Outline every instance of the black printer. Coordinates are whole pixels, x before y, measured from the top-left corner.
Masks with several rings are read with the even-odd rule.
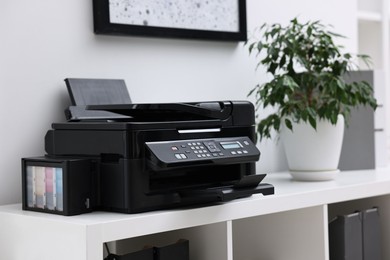
[[[254,143],[255,137],[254,106],[248,101],[226,101],[182,103],[132,104],[123,81],[115,80],[66,79],[66,81],[73,105],[66,110],[67,123],[54,123],[45,136],[45,157],[22,159],[23,209],[71,215],[97,210],[132,213],[190,205],[227,201],[260,193],[267,195],[275,193],[272,185],[261,183],[266,174],[257,175],[255,169],[255,163],[261,155]],[[36,194],[41,186],[45,186],[44,192],[40,191],[41,197]],[[39,178],[44,178],[49,184],[42,182]]]

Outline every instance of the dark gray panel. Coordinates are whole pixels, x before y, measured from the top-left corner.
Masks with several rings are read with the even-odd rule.
[[[344,137],[342,150],[339,165],[339,170],[375,169],[375,146],[374,112],[371,108],[365,107],[359,107],[351,110],[351,117],[349,121],[349,126],[346,126]],[[347,81],[365,81],[369,83],[373,86],[374,78],[373,71],[355,71],[353,72],[349,72],[345,77]]]
[[[72,103],[72,105],[81,106],[91,105],[112,104],[130,104],[131,100],[124,80],[118,79],[92,79],[70,78],[65,79],[65,80]]]

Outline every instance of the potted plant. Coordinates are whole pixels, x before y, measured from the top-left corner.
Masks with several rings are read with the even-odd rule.
[[[259,58],[258,67],[263,66],[274,77],[268,82],[256,85],[247,95],[255,95],[257,108],[273,107],[275,111],[258,122],[257,131],[260,138],[270,138],[273,131],[281,134],[281,138],[284,144],[290,171],[294,178],[304,180],[325,180],[332,179],[337,171],[341,148],[344,126],[348,121],[351,108],[361,105],[367,105],[375,109],[377,104],[373,94],[372,86],[366,82],[346,82],[343,77],[348,71],[357,69],[356,61],[361,58],[367,65],[370,57],[366,55],[353,55],[349,53],[342,53],[343,46],[337,45],[333,39],[344,36],[329,31],[320,21],[302,23],[296,17],[285,27],[279,24],[265,24],[258,29],[262,37],[258,40],[251,40],[246,43],[250,53],[255,53]],[[336,160],[325,166],[325,160],[335,156]],[[322,148],[336,149],[331,151]],[[294,159],[302,159],[296,163]],[[292,148],[288,145],[298,145]],[[300,134],[303,139],[298,140]]]

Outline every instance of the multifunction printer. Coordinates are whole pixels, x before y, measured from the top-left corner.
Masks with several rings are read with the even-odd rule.
[[[45,137],[46,156],[22,159],[23,199],[23,209],[67,215],[72,215],[97,210],[132,213],[194,205],[216,203],[250,196],[256,193],[267,195],[274,194],[274,188],[271,184],[261,183],[266,174],[256,174],[256,163],[259,159],[260,153],[255,144],[255,124],[254,105],[247,101],[211,101],[203,102],[136,104],[132,103],[123,80],[81,79],[65,79],[71,99],[72,105],[65,110],[67,122],[52,124]]]

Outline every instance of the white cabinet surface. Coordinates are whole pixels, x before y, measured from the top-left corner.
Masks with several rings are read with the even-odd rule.
[[[390,215],[390,169],[379,169],[375,170],[353,171],[341,172],[334,181],[320,182],[294,182],[288,173],[278,173],[268,174],[265,181],[275,186],[275,195],[266,196],[258,195],[225,203],[208,206],[150,212],[132,215],[106,212],[94,212],[77,216],[67,217],[21,210],[21,204],[0,206],[0,250],[3,259],[24,260],[47,260],[51,259],[62,260],[94,260],[103,259],[104,255],[103,243],[117,241],[110,247],[119,254],[140,250],[145,245],[163,245],[170,244],[181,238],[190,239],[190,260],[207,260],[256,259],[329,260],[328,221],[337,214],[344,214],[350,211],[379,206],[381,217],[388,219]],[[387,245],[390,241],[390,224],[382,220],[382,244]],[[387,246],[383,246],[384,259],[390,259],[390,252]]]

